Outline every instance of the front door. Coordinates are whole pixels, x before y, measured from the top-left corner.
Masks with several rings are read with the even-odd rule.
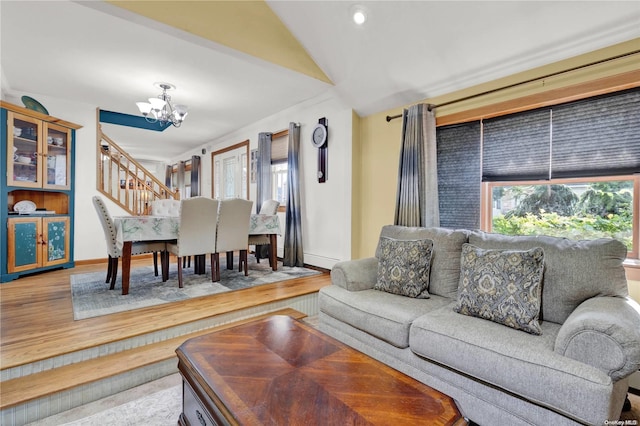
[[[212,153],[212,198],[220,199],[231,198],[239,198],[248,199],[248,162],[249,140],[241,143]]]

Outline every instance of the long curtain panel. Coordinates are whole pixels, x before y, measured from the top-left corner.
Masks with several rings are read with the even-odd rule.
[[[256,183],[257,187],[256,200],[256,213],[258,213],[263,202],[272,198],[271,165],[271,151],[272,133],[268,132],[261,132],[258,136],[257,169],[257,178]]]
[[[283,264],[286,266],[304,266],[302,235],[299,164],[300,138],[300,125],[291,121],[289,128],[288,161],[287,181],[288,185],[288,196],[286,206],[286,219],[284,241],[284,255]]]
[[[201,195],[200,192],[200,185],[201,163],[201,156],[193,155],[191,159],[190,187],[191,189],[190,196],[193,197]]]
[[[403,112],[403,124],[402,141],[399,165],[399,171],[395,217],[394,221],[395,225],[430,227],[439,226],[439,211],[437,165],[437,152],[435,114],[432,108],[426,104],[418,104],[411,107]]]

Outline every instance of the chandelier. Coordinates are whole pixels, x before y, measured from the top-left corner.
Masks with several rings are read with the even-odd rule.
[[[136,104],[143,115],[148,122],[153,123],[159,122],[161,126],[171,124],[176,127],[180,127],[184,119],[188,113],[186,105],[173,105],[171,102],[171,96],[167,94],[167,90],[173,90],[177,87],[169,83],[160,82],[153,85],[162,90],[161,94],[154,98],[149,98],[147,102],[137,102]]]

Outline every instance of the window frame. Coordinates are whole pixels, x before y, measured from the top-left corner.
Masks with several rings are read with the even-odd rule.
[[[627,258],[631,263],[640,265],[640,174],[629,175],[607,176],[572,178],[564,178],[545,180],[517,181],[500,181],[482,182],[481,190],[480,219],[481,230],[488,232],[492,232],[493,217],[493,189],[497,187],[510,186],[540,185],[567,184],[603,182],[612,181],[629,180],[633,182],[633,197],[632,234],[632,250],[628,251]]]

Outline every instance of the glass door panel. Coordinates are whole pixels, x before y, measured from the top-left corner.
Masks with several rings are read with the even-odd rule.
[[[42,187],[42,172],[39,166],[41,161],[40,151],[42,130],[41,127],[41,121],[10,112],[8,115],[9,128],[8,129],[8,174],[7,179],[9,185],[28,187]]]
[[[50,124],[45,124],[44,132],[47,143],[43,140],[43,153],[42,157],[46,164],[43,163],[44,177],[43,175],[44,183],[43,187],[52,188],[65,189],[69,189],[70,157],[70,151],[71,131],[66,128]]]

